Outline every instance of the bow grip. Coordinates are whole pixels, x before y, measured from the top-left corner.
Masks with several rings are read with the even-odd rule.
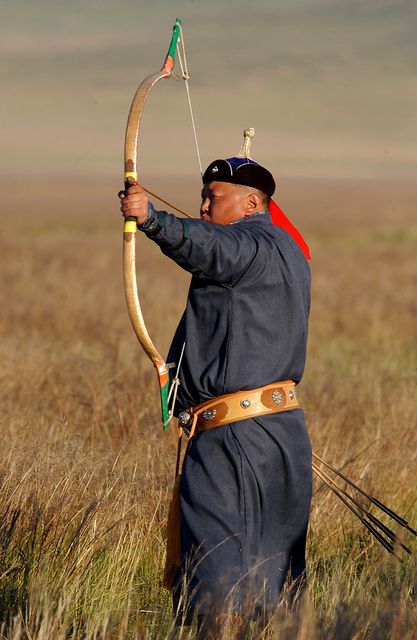
[[[137,225],[137,218],[133,216],[127,216],[124,220],[124,232],[131,232],[136,233]],[[131,185],[137,184],[137,178],[133,175],[125,175],[124,188],[126,194],[128,189]]]
[[[134,185],[138,183],[137,176],[137,174],[133,172],[126,172],[125,174],[124,187],[125,193],[129,187]]]

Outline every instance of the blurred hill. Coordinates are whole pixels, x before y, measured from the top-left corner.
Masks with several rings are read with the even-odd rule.
[[[117,0],[43,0],[36,2],[17,0],[0,6],[0,24],[2,149],[1,170],[4,176],[100,176],[120,180],[124,130],[129,104],[141,79],[161,66],[177,11],[183,19],[189,65],[192,75],[191,88],[204,165],[214,157],[233,154],[239,149],[243,127],[256,126],[254,156],[278,174],[294,177],[355,177],[412,180],[417,164],[417,4],[408,0],[372,0],[366,3],[355,0],[285,0],[281,2],[236,0],[203,2],[182,0],[174,6],[166,0],[143,1]],[[141,148],[145,179],[159,175],[196,175],[197,168],[183,82],[162,82],[151,95],[144,118]]]

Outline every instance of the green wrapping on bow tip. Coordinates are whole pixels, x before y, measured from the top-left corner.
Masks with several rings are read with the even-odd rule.
[[[177,44],[180,34],[180,27],[182,23],[181,19],[177,18],[175,24],[173,28],[173,33],[171,41],[167,55],[167,57],[170,56],[174,60],[175,60],[176,48]]]
[[[169,426],[169,420],[170,416],[169,415],[168,403],[169,381],[164,386],[160,388],[161,409],[162,415],[162,419],[163,427],[164,431],[168,430]]]

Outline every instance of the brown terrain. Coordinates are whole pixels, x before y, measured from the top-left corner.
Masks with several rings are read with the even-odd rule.
[[[53,184],[31,180],[1,184],[3,212],[0,240],[1,270],[1,350],[0,637],[9,639],[122,638],[172,638],[170,602],[160,583],[168,499],[173,477],[175,432],[162,433],[154,371],[135,339],[125,308],[121,267],[121,225],[116,195],[119,185],[70,179]],[[307,367],[300,391],[315,451],[417,526],[415,373],[416,361],[416,228],[417,186],[404,182],[289,180],[280,182],[280,204],[306,237],[312,252],[313,297]],[[408,540],[415,556],[402,553],[402,565],[387,554],[329,490],[316,481],[309,538],[309,586],[301,611],[292,615],[283,608],[262,638],[373,638],[410,639],[416,637],[416,542]],[[186,299],[188,276],[173,265],[144,237],[138,238],[138,272],[140,295],[147,324],[157,346],[165,353]],[[198,182],[192,199],[184,197],[185,184],[165,184],[163,194],[195,213],[198,208]],[[193,631],[182,630],[181,638],[193,637]]]

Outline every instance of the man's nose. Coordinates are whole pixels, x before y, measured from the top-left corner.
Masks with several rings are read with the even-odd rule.
[[[200,209],[200,213],[205,213],[208,211],[209,207],[209,200],[208,198],[204,198],[201,203]]]

